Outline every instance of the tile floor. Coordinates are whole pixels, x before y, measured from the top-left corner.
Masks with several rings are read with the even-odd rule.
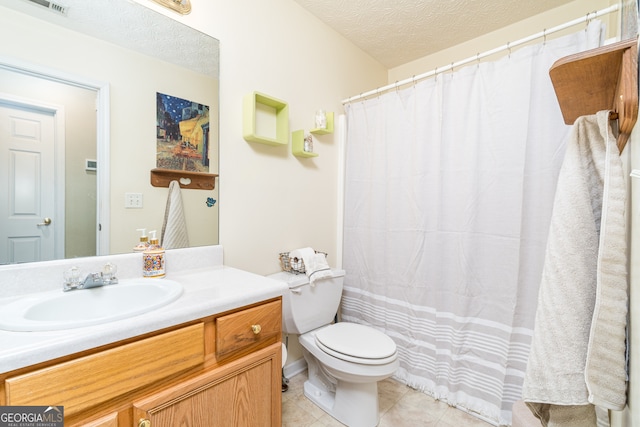
[[[379,383],[379,400],[380,420],[379,427],[490,427],[491,425],[434,399],[425,394],[412,389],[392,379],[388,379]],[[282,427],[340,427],[344,425],[331,417],[304,397],[303,390],[303,384],[307,377],[306,371],[295,376],[289,380],[289,389],[282,394]]]

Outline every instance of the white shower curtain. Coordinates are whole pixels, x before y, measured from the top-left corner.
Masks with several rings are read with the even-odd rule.
[[[564,124],[547,71],[558,58],[601,45],[602,29],[599,22],[592,22],[586,30],[538,45],[522,48],[495,62],[478,63],[362,102],[347,105],[347,135],[344,243],[345,286],[341,319],[370,325],[392,336],[398,347],[400,366],[395,378],[495,424],[511,424],[511,404],[519,399],[532,333],[538,291],[557,176],[564,154],[564,139],[570,128]]]

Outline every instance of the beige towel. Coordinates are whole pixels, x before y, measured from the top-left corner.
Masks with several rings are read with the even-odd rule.
[[[628,303],[627,237],[625,210],[626,200],[626,183],[618,148],[609,127],[608,112],[598,113],[598,123],[601,133],[606,139],[607,146],[602,198],[603,202],[600,230],[598,261],[596,272],[597,276],[596,297],[590,333],[585,370],[585,378],[589,396],[589,402],[597,406],[613,410],[623,410],[626,403],[626,334]]]
[[[625,333],[627,296],[625,196],[626,190],[618,150],[609,126],[608,111],[602,111],[595,115],[578,118],[573,127],[558,182],[536,314],[534,335],[523,387],[523,399],[545,426],[588,427],[596,425],[595,404],[611,409],[621,409],[625,403]]]
[[[174,180],[170,184],[161,236],[161,244],[166,249],[184,248],[189,247],[189,242],[179,183]]]

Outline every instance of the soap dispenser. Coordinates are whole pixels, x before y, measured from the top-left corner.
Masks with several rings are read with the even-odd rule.
[[[143,252],[143,277],[148,278],[161,278],[165,277],[165,250],[159,244],[159,242],[156,236],[156,231],[155,230],[148,232],[151,236],[149,240],[149,246]]]
[[[146,234],[146,230],[147,229],[144,228],[135,230],[141,232],[141,236],[140,237],[139,242],[133,249],[134,252],[142,252],[146,250],[149,246],[148,238]]]

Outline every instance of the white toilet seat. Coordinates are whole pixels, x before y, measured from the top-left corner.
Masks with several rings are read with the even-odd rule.
[[[354,363],[369,365],[381,365],[389,363],[396,359],[396,346],[394,341],[382,332],[368,326],[354,323],[344,322],[340,322],[323,328],[317,331],[315,338],[316,345],[323,351],[328,354],[339,359]]]

